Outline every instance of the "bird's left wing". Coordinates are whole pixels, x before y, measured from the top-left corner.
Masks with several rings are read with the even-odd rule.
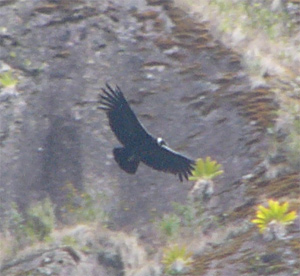
[[[183,178],[188,179],[188,176],[191,175],[192,170],[195,163],[194,161],[174,151],[168,147],[164,145],[160,146],[154,143],[148,150],[140,153],[141,159],[142,162],[156,170],[167,172],[174,174],[179,176],[181,182]]]
[[[122,92],[117,85],[114,90],[110,85],[106,84],[107,89],[102,89],[103,93],[100,96],[101,109],[105,110],[107,114],[109,121],[110,126],[112,130],[115,134],[119,141],[125,146],[135,143],[144,139],[148,139],[150,136],[141,124],[126,100]]]

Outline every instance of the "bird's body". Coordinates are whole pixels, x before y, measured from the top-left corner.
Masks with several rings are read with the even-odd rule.
[[[118,85],[114,91],[107,83],[107,89],[102,89],[103,93],[100,97],[100,102],[102,105],[100,108],[106,111],[111,129],[123,146],[123,147],[114,148],[113,152],[115,160],[123,170],[130,174],[134,174],[136,171],[140,162],[142,162],[156,170],[177,174],[182,182],[183,177],[187,179],[193,169],[194,161],[178,153],[167,147],[165,142],[160,138],[155,138],[147,132],[139,121],[130,107]]]

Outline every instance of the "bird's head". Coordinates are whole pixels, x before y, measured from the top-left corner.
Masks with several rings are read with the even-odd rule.
[[[167,143],[160,137],[158,137],[157,140],[156,139],[158,145],[161,146],[167,146]]]

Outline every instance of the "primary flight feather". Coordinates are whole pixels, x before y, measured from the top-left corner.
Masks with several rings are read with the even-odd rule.
[[[155,138],[149,134],[139,121],[133,111],[130,107],[121,90],[117,85],[114,90],[110,85],[106,84],[106,88],[102,89],[103,93],[100,97],[101,108],[106,112],[109,122],[111,128],[117,138],[124,147],[113,148],[113,152],[115,160],[121,168],[128,173],[132,174],[136,173],[140,161],[156,170],[172,173],[179,176],[181,182],[183,178],[187,179],[193,169],[194,161],[180,154],[166,146],[166,143],[160,138]]]

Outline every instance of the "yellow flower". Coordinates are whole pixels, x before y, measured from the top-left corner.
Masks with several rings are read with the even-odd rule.
[[[278,201],[270,200],[268,200],[269,208],[267,208],[261,205],[258,206],[258,209],[256,213],[256,218],[250,221],[255,224],[256,224],[262,234],[268,227],[269,229],[270,224],[274,224],[274,223],[285,226],[286,225],[290,224],[296,219],[297,215],[295,211],[290,211],[292,212],[287,213],[289,206],[289,202],[284,202],[281,206]]]
[[[192,176],[189,177],[189,180],[192,181],[196,181],[200,179],[207,179],[205,180],[211,179],[223,173],[223,170],[220,170],[221,166],[220,164],[217,164],[217,162],[210,159],[212,158],[208,157],[204,160],[201,158],[197,159],[196,164],[193,171],[192,172]]]
[[[175,245],[171,247],[164,250],[163,258],[162,262],[165,266],[165,269],[166,273],[171,274],[178,274],[187,272],[190,268],[193,262],[193,260],[191,257],[191,253],[187,252],[187,248],[183,246],[181,247],[177,245]]]

